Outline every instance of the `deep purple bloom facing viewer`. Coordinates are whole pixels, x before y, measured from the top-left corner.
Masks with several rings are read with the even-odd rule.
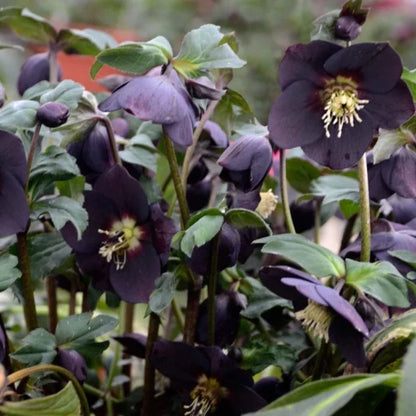
[[[283,91],[273,106],[269,116],[270,139],[278,146],[285,149],[301,146],[306,155],[321,164],[334,169],[341,169],[351,167],[357,162],[368,148],[379,128],[395,129],[411,117],[415,110],[412,97],[406,84],[400,79],[403,68],[400,58],[388,43],[362,43],[344,48],[335,44],[323,41],[314,41],[307,44],[298,44],[288,48],[279,67],[279,82]]]
[[[122,300],[132,303],[147,302],[150,294],[154,288],[155,279],[160,276],[162,266],[166,263],[171,239],[176,230],[174,223],[169,218],[165,217],[157,205],[149,206],[146,196],[139,182],[129,175],[125,168],[115,165],[99,177],[95,183],[92,191],[86,191],[84,205],[89,215],[89,224],[83,235],[81,240],[77,241],[76,233],[73,226],[69,223],[63,228],[63,235],[68,244],[74,249],[77,261],[84,272],[92,277],[93,283],[98,289],[114,291]]]

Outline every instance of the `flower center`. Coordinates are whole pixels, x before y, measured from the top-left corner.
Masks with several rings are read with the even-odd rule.
[[[324,94],[325,100],[324,115],[322,116],[326,137],[330,138],[329,126],[332,125],[338,124],[338,132],[337,137],[341,138],[343,126],[348,124],[352,127],[354,127],[354,121],[363,122],[358,113],[358,112],[364,108],[364,104],[368,104],[370,100],[364,99],[359,99],[357,93],[356,89],[348,85],[335,85],[325,90]]]
[[[136,223],[134,219],[127,217],[119,221],[113,223],[110,230],[98,229],[98,232],[107,236],[99,249],[99,254],[106,259],[107,263],[113,261],[116,267],[116,270],[120,270],[124,268],[126,262],[126,258],[127,251],[136,249],[140,244],[140,239],[142,232],[140,227],[136,226]]]
[[[257,207],[256,208],[256,212],[260,215],[265,219],[269,217],[274,211],[276,208],[278,200],[278,197],[274,194],[273,193],[271,189],[270,189],[266,192],[260,192],[260,201]]]
[[[204,374],[199,377],[197,386],[191,391],[190,396],[193,400],[190,404],[184,406],[185,416],[204,416],[208,414],[208,412],[214,412],[219,401],[227,395],[227,389],[221,386],[215,378],[209,378]]]
[[[295,313],[295,317],[302,322],[303,326],[308,330],[312,332],[317,338],[322,338],[328,343],[329,337],[329,327],[332,321],[333,317],[333,313],[329,309],[324,306],[317,303],[309,300],[307,307],[304,309]]]

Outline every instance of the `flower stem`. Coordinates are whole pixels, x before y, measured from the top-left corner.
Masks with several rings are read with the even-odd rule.
[[[134,304],[126,303],[124,313],[124,323],[123,334],[128,333],[133,333],[133,328],[134,312],[135,306]],[[131,380],[131,363],[123,365],[122,369],[122,373],[126,376]],[[124,383],[123,388],[124,386],[124,395],[127,396],[130,394],[131,383]]]
[[[147,339],[145,359],[144,389],[144,393],[142,409],[142,416],[145,416],[153,414],[152,411],[154,394],[155,390],[154,386],[155,382],[155,370],[154,366],[150,363],[150,357],[152,352],[153,346],[157,338],[159,329],[159,316],[154,313],[150,314],[149,322]]]
[[[320,241],[320,237],[321,217],[321,207],[322,201],[321,199],[313,201],[315,205],[314,222],[314,242],[318,245]]]
[[[355,214],[349,218],[346,223],[342,237],[340,248],[340,252],[341,251],[349,245],[354,228],[357,217],[357,214]]]
[[[182,313],[178,304],[178,303],[175,298],[173,298],[171,304],[172,310],[176,320],[178,328],[182,333],[184,330],[184,323]]]
[[[27,235],[26,231],[17,234],[17,245],[20,268],[22,275],[21,279],[23,296],[24,300],[23,305],[24,314],[27,330],[30,332],[38,327],[36,306],[34,298],[34,289],[31,274],[28,255],[27,240]]]
[[[287,229],[289,232],[295,234],[296,232],[292,218],[289,203],[287,182],[286,175],[286,150],[281,148],[280,152],[280,156],[279,160],[280,164],[280,173],[279,171],[280,179],[280,186],[281,200],[283,211],[284,216]]]
[[[55,278],[51,276],[46,277],[47,295],[48,301],[49,323],[49,329],[52,334],[56,333],[55,332],[58,320],[57,306],[56,285]]]
[[[41,372],[52,372],[59,373],[72,383],[77,394],[81,405],[82,415],[86,416],[90,415],[89,407],[88,402],[82,387],[74,375],[70,372],[64,368],[56,365],[50,364],[39,364],[31,367],[16,371],[8,376],[8,383],[9,385],[29,376]]]
[[[58,65],[57,58],[58,50],[55,45],[51,45],[49,52],[48,58],[49,62],[49,80],[50,84],[54,85],[58,83]]]
[[[358,164],[359,185],[360,195],[360,206],[361,228],[361,253],[360,260],[364,262],[370,262],[371,240],[370,215],[370,203],[368,185],[367,162],[365,153],[361,158]]]
[[[316,358],[315,365],[312,376],[312,380],[319,380],[324,372],[325,368],[327,364],[328,354],[330,352],[329,343],[322,339],[321,344]]]
[[[30,146],[27,163],[27,175],[25,187],[25,193],[28,194],[29,184],[30,173],[32,165],[38,142],[41,128],[41,123],[37,123],[35,127],[35,130],[33,134]]]
[[[220,238],[220,232],[212,239],[212,248],[210,270],[209,278],[208,283],[208,337],[209,345],[215,345],[215,298],[216,292],[217,272],[219,244]]]
[[[119,155],[116,141],[113,128],[111,122],[111,121],[108,117],[102,116],[104,117],[100,117],[100,119],[104,124],[107,131],[110,146],[113,158],[115,163],[119,165],[123,165]]]

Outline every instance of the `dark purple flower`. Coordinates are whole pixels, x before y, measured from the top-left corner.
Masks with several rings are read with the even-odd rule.
[[[409,222],[415,218],[416,208],[416,198],[403,198],[397,195],[398,194],[394,194],[388,198],[387,197],[387,201],[390,206],[392,210],[392,214],[391,215],[394,222],[401,224],[405,224]]]
[[[271,146],[269,142],[266,138],[259,136],[243,136],[226,149],[218,160],[218,164],[223,167],[220,177],[225,181],[233,183],[236,188],[244,192],[250,192],[260,187],[264,179],[267,175],[272,164],[273,158],[273,154]]]
[[[369,187],[370,197],[375,200],[379,200],[390,196],[395,193],[404,198],[416,198],[416,152],[407,146],[403,146],[387,159],[376,164],[372,163],[372,156],[367,157],[368,169]]]
[[[146,350],[147,338],[146,336],[141,334],[135,333],[127,333],[121,336],[114,337],[114,339],[120,343],[124,347],[123,352],[126,354],[140,358],[144,359]]]
[[[361,27],[365,22],[368,13],[368,9],[361,9],[361,0],[348,0],[343,6],[338,18],[335,23],[334,30],[335,37],[342,40],[349,41],[353,40],[358,37],[361,32]]]
[[[209,178],[194,183],[192,184],[188,184],[186,190],[186,197],[188,205],[190,212],[198,211],[202,209],[208,205],[210,199],[212,188],[212,180]]]
[[[109,112],[123,109],[144,121],[150,121],[162,125],[168,136],[177,144],[183,146],[190,146],[192,142],[193,127],[195,122],[195,111],[191,100],[186,90],[182,84],[176,72],[171,69],[168,73],[153,75],[145,75],[136,77],[114,90],[112,94],[98,106],[101,111]]]
[[[47,102],[39,107],[37,111],[36,117],[38,121],[48,127],[52,128],[60,126],[64,124],[67,120],[69,116],[69,110],[67,106],[61,103],[57,102]]]
[[[185,85],[188,91],[191,96],[198,99],[202,99],[219,100],[224,94],[226,90],[220,90],[216,88],[214,83],[210,79],[206,77],[202,77],[194,79],[185,79]]]
[[[287,266],[269,266],[261,269],[259,275],[265,286],[279,296],[292,301],[297,318],[311,331],[319,338],[336,344],[346,359],[357,367],[365,366],[366,358],[363,343],[364,337],[368,337],[369,333],[364,321],[352,305],[333,289],[324,285],[317,279],[303,272]]]
[[[306,155],[321,164],[334,169],[341,169],[353,166],[367,150],[379,128],[390,129],[396,128],[406,121],[415,111],[412,97],[407,86],[400,78],[403,68],[400,58],[388,43],[362,43],[343,48],[335,44],[323,41],[314,41],[307,44],[298,44],[288,48],[279,67],[279,81],[283,92],[273,106],[269,116],[270,139],[278,146],[285,149],[301,146]]]
[[[82,355],[80,355],[77,351],[73,350],[58,349],[57,354],[55,358],[53,363],[66,369],[70,371],[77,379],[81,383],[85,382],[87,375],[87,369],[85,361]]]
[[[270,403],[290,391],[290,380],[286,379],[282,381],[275,377],[264,377],[255,383],[254,390],[260,395],[269,403]]]
[[[230,345],[234,342],[236,336],[239,328],[240,318],[240,313],[246,306],[247,302],[245,296],[235,291],[225,291],[215,295],[215,345],[223,348]],[[199,308],[198,317],[195,334],[195,339],[198,344],[209,345],[208,334],[208,298],[201,303]]]
[[[17,88],[20,95],[23,95],[25,91],[39,82],[44,80],[49,81],[50,74],[49,73],[49,61],[47,53],[40,53],[33,55],[27,59],[21,68],[17,83]],[[58,63],[58,81],[61,81],[62,77],[62,68]]]
[[[202,141],[207,136],[213,146],[217,148],[226,148],[228,145],[228,139],[226,134],[218,124],[209,120],[205,122],[201,136]],[[199,122],[195,123],[195,127],[198,126]]]
[[[29,215],[29,209],[26,196],[24,189],[27,177],[27,164],[26,157],[23,145],[20,139],[16,136],[8,132],[0,130],[0,237],[9,235],[24,231],[28,225]]]
[[[185,415],[190,416],[205,416],[209,413],[214,415],[231,416],[239,416],[245,413],[255,411],[266,405],[266,401],[253,390],[253,380],[249,372],[239,368],[233,359],[227,356],[217,347],[194,347],[183,343],[160,340],[155,343],[151,356],[151,362],[157,370],[170,379],[173,388],[186,396],[187,404],[184,405]]]
[[[149,206],[146,196],[139,182],[130,176],[123,167],[115,165],[99,177],[95,183],[92,191],[86,191],[84,205],[89,215],[89,224],[83,235],[81,240],[77,241],[75,230],[71,223],[66,224],[63,230],[63,235],[68,244],[74,249],[77,261],[83,271],[92,278],[93,283],[97,289],[114,291],[123,301],[134,303],[148,301],[150,293],[154,288],[155,279],[160,276],[162,267],[166,263],[171,239],[176,230],[172,221],[163,215],[160,209],[155,205]]]

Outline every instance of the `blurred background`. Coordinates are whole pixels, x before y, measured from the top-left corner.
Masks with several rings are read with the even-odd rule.
[[[109,32],[120,42],[127,40],[146,40],[161,34],[169,40],[177,52],[182,38],[186,32],[205,23],[213,23],[221,26],[223,33],[235,31],[240,47],[239,56],[248,62],[244,68],[237,70],[230,86],[244,95],[260,122],[266,123],[268,112],[279,91],[276,81],[277,66],[287,46],[294,43],[309,41],[313,19],[334,9],[340,9],[344,1],[326,0],[115,0],[0,0],[0,7],[11,6],[27,7],[33,12],[49,19],[57,28],[68,27],[84,28],[91,27]],[[405,66],[411,69],[416,68],[416,0],[364,0],[363,5],[371,8],[368,18],[358,41],[390,41],[401,55]],[[0,50],[0,79],[5,86],[10,99],[15,98],[15,85],[19,68],[29,54],[39,50],[37,46],[25,44],[26,51]],[[87,57],[64,56],[61,52],[59,60],[64,69],[64,77],[74,79],[93,91],[101,89],[97,83],[90,80],[89,69],[95,59]],[[0,25],[0,44],[23,44],[5,27]],[[109,69],[99,74],[97,78],[113,72]]]

